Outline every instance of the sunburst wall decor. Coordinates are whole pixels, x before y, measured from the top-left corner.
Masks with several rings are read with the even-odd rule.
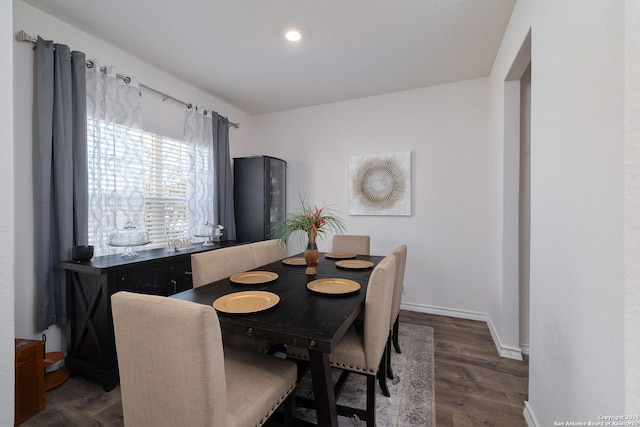
[[[349,156],[349,215],[392,215],[411,216],[411,151],[375,154],[355,155]]]

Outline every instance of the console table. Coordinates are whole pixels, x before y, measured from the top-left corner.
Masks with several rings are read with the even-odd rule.
[[[102,382],[104,391],[111,391],[118,383],[117,361],[110,298],[113,293],[123,290],[140,293],[168,296],[192,288],[191,267],[191,254],[237,245],[235,241],[224,241],[211,246],[196,244],[194,248],[176,250],[165,248],[139,251],[136,258],[122,258],[120,254],[96,257],[88,261],[62,261],[59,266],[67,272],[67,288],[68,316],[70,323],[70,332],[66,364],[71,375],[80,374],[92,377]]]

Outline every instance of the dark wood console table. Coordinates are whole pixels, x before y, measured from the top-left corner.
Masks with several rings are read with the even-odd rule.
[[[123,290],[141,293],[167,296],[192,288],[191,267],[191,254],[237,245],[236,241],[228,241],[209,246],[198,244],[193,248],[176,251],[168,248],[139,251],[137,258],[122,258],[120,254],[97,257],[85,262],[65,261],[60,263],[61,268],[67,271],[67,286],[68,316],[70,324],[70,333],[66,363],[71,375],[80,374],[92,377],[102,382],[104,391],[111,391],[118,384],[118,371],[110,298],[113,293]]]

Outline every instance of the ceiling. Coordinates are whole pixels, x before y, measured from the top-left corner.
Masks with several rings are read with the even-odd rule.
[[[109,43],[116,46],[218,98],[252,115],[279,111],[411,89],[488,76],[516,0],[187,0],[160,2],[156,0],[23,0],[29,4]],[[288,27],[300,28],[304,38],[295,45],[282,37]]]

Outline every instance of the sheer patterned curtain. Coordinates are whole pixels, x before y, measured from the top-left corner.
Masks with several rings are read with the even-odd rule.
[[[126,82],[117,77],[114,66],[101,67],[99,61],[92,61],[93,65],[86,71],[88,156],[89,160],[88,168],[89,226],[90,244],[94,244],[96,256],[117,251],[107,245],[109,233],[113,228],[122,228],[129,220],[135,226],[144,227],[145,200],[143,182],[144,172],[141,97],[138,80],[133,77]]]
[[[189,169],[187,183],[187,212],[186,217],[190,236],[197,235],[197,228],[203,226],[207,221],[216,226],[218,218],[214,218],[214,174],[213,151],[213,132],[211,112],[198,107],[195,108],[187,108],[185,112],[184,123],[185,142],[188,148],[189,158]]]
[[[68,46],[43,40],[39,36],[35,51],[33,148],[34,204],[35,261],[36,289],[36,322],[38,330],[43,330],[56,323],[66,324],[67,318],[65,273],[57,266],[61,260],[71,259],[71,246],[87,244],[86,150],[85,73],[85,55],[81,52],[71,52]]]

